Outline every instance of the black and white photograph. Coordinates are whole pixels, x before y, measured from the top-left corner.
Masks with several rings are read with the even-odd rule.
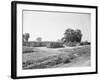
[[[96,30],[97,24],[96,26],[97,21],[96,16],[97,16],[96,11],[97,10],[96,6],[89,6],[65,5],[61,4],[32,3],[25,3],[15,2],[17,6],[15,11],[13,7],[13,9],[15,16],[17,11],[17,16],[12,19],[16,18],[15,23],[17,23],[12,25],[16,27],[17,31],[16,36],[16,52],[15,60],[13,57],[16,63],[14,63],[17,67],[14,66],[14,71],[12,72],[16,71],[18,73],[15,73],[16,77],[41,76],[51,75],[70,74],[92,73],[96,73],[97,68],[96,66],[97,64],[96,59],[97,55],[96,50]],[[15,4],[12,5],[15,6]],[[14,56],[14,54],[11,55]],[[16,67],[17,70],[15,70]]]
[[[56,12],[38,11],[31,11],[23,10],[23,48],[22,59],[23,63],[22,64],[24,70],[29,69],[36,69],[51,68],[74,67],[78,67],[91,66],[91,15],[87,13],[88,14],[80,13],[60,12]]]

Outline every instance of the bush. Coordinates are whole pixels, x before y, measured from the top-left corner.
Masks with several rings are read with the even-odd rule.
[[[83,41],[85,42],[81,42],[80,45],[90,45],[91,43],[87,41]]]
[[[28,53],[33,52],[33,48],[25,46],[23,46],[23,53]]]
[[[61,43],[55,42],[51,42],[47,44],[47,47],[50,48],[59,48],[63,47],[63,44]]]
[[[71,47],[76,46],[76,43],[74,42],[66,42],[65,44],[66,46],[70,46]]]

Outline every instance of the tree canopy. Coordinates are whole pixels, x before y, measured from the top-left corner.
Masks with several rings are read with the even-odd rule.
[[[39,42],[43,41],[42,40],[41,36],[40,38],[39,36],[36,40]]]
[[[67,43],[70,42],[81,42],[82,36],[81,30],[77,29],[76,30],[72,29],[68,28],[70,29],[65,30],[64,37],[63,36],[62,40],[65,44],[66,41]]]
[[[23,33],[23,40],[24,42],[28,42],[30,35],[29,33],[25,33],[24,35]]]

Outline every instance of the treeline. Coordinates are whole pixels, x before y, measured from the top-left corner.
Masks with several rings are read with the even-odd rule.
[[[54,48],[62,47],[67,46],[75,46],[86,45],[90,45],[91,43],[87,41],[81,41],[82,39],[82,35],[83,37],[81,30],[77,29],[76,30],[72,29],[68,28],[70,29],[66,29],[64,33],[64,36],[62,38],[55,42],[50,42],[46,41],[48,42],[42,41],[42,38],[40,37],[37,38],[36,41],[30,42],[28,41],[30,36],[30,34],[28,33],[23,34],[23,45],[26,46],[30,46],[37,47],[44,46]]]
[[[32,41],[33,42],[28,41],[30,42],[25,42],[24,41],[23,46],[36,47],[43,47],[54,48],[58,48],[63,47],[63,43],[59,42],[55,42],[45,41],[40,42]]]

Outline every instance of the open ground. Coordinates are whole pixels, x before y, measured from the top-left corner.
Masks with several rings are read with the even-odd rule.
[[[23,51],[25,51],[25,50],[29,52],[23,52],[22,56],[22,60],[23,68],[24,70],[29,69],[36,69],[51,68],[66,67],[80,67],[91,66],[91,46],[89,45],[83,45],[85,46],[69,47],[59,48],[55,48],[39,47],[31,47],[23,46]]]

